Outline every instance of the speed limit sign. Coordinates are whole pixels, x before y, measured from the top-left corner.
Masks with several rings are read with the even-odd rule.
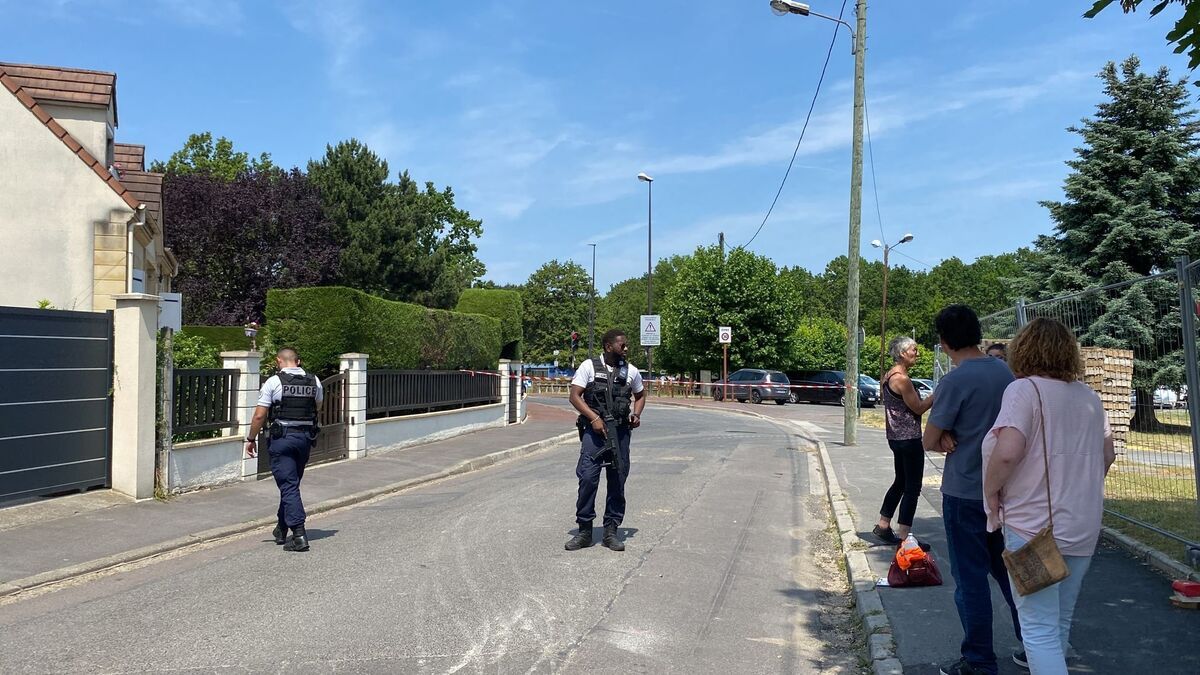
[[[724,344],[731,344],[731,327],[719,327],[718,333],[718,337],[719,343]]]

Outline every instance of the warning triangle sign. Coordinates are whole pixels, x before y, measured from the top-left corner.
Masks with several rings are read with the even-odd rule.
[[[653,322],[648,322],[645,328],[645,332],[656,332],[656,330],[655,326]]]

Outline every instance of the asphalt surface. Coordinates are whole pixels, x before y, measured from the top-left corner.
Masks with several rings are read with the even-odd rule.
[[[590,672],[687,673],[858,672],[860,661],[842,575],[828,530],[828,509],[814,456],[788,427],[739,416],[651,405],[643,429],[635,431],[623,554],[598,546],[572,553],[562,549],[573,528],[576,446],[568,446],[310,519],[311,552],[288,555],[272,544],[266,531],[89,579],[46,593],[0,602],[0,672],[156,672],[169,671],[493,673]]]

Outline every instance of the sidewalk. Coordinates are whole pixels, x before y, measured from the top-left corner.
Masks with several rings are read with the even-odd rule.
[[[275,521],[278,492],[273,480],[265,479],[179,495],[166,502],[131,502],[109,491],[98,491],[0,509],[0,597],[31,587],[62,580],[191,545],[262,527],[265,537]],[[302,490],[309,515],[358,502],[424,482],[489,466],[498,461],[550,447],[575,437],[573,413],[534,403],[524,424],[484,430],[440,441],[395,451],[378,451],[365,458],[311,467],[305,474]]]

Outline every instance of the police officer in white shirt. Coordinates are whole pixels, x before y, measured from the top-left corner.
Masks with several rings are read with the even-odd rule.
[[[283,546],[285,551],[308,551],[309,545],[304,524],[306,516],[300,492],[300,482],[318,432],[317,421],[318,405],[323,401],[323,388],[317,376],[305,372],[294,348],[283,348],[278,351],[275,361],[280,373],[269,378],[262,387],[248,435],[245,439],[247,457],[257,457],[256,440],[264,425],[269,422],[268,450],[271,470],[280,492],[280,501],[273,535],[275,543]]]
[[[623,551],[625,547],[618,534],[618,529],[623,520],[626,504],[624,488],[629,471],[631,430],[640,426],[642,412],[646,402],[642,377],[635,366],[626,362],[627,340],[623,331],[614,328],[602,336],[603,356],[582,362],[570,386],[570,402],[580,415],[577,421],[581,440],[581,451],[575,471],[579,482],[576,509],[577,534],[565,544],[565,549],[571,551],[591,546],[595,503],[602,469],[607,468],[607,495],[603,520],[604,532],[603,545],[614,551]]]

